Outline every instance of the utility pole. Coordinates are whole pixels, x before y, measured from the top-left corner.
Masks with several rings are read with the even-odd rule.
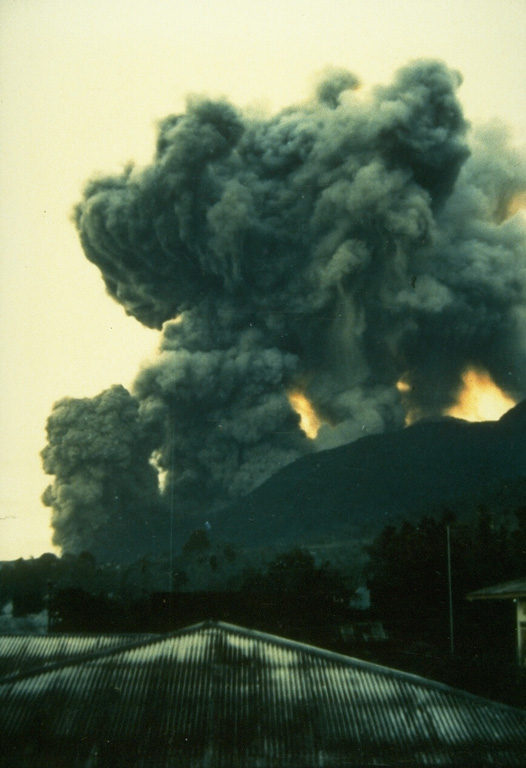
[[[449,611],[450,646],[450,651],[451,655],[454,655],[454,629],[453,612],[452,589],[452,579],[451,556],[450,525],[447,525],[447,552],[448,574]]]

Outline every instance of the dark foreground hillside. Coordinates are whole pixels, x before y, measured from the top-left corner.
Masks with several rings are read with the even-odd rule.
[[[285,467],[251,493],[231,506],[208,516],[206,523],[213,537],[248,546],[278,545],[285,546],[332,540],[342,537],[371,538],[386,524],[440,510],[449,505],[462,515],[495,498],[495,503],[505,512],[507,494],[511,494],[510,504],[524,503],[525,488],[519,479],[526,477],[526,400],[495,422],[470,423],[450,418],[418,423],[402,430],[366,437],[348,445],[306,456]]]

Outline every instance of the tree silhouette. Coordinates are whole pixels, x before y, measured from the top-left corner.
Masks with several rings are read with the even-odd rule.
[[[367,580],[373,606],[385,621],[393,627],[404,632],[418,631],[431,636],[443,637],[448,634],[448,575],[447,528],[450,527],[450,547],[453,599],[456,611],[461,616],[466,613],[465,598],[469,592],[489,585],[523,576],[525,571],[523,525],[523,511],[519,508],[516,513],[518,525],[514,528],[498,522],[485,506],[480,505],[474,523],[459,523],[448,510],[444,510],[440,520],[425,516],[416,524],[405,522],[398,528],[387,526],[369,548],[370,559],[367,570]]]

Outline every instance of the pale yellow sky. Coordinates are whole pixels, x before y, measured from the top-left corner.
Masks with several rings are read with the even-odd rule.
[[[143,358],[154,352],[158,333],[143,328],[106,297],[97,270],[84,259],[68,216],[85,180],[95,172],[116,171],[131,158],[146,164],[153,151],[156,120],[183,107],[185,93],[198,91],[227,96],[240,105],[262,105],[272,110],[307,97],[315,74],[328,64],[348,67],[368,83],[387,82],[395,69],[414,57],[440,57],[465,75],[460,94],[468,118],[477,123],[496,116],[513,126],[518,142],[526,142],[526,3],[522,0],[308,0],[91,0],[0,0],[0,560],[50,551],[49,512],[39,500],[48,481],[40,467],[39,453],[45,443],[44,426],[54,401],[65,396],[91,396],[114,383],[130,384]]]

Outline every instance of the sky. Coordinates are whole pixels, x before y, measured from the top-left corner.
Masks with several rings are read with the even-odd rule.
[[[2,0],[0,7],[0,335],[0,561],[51,552],[50,512],[39,499],[49,481],[41,469],[40,453],[46,442],[45,425],[53,403],[65,396],[90,397],[113,384],[131,385],[142,360],[154,355],[160,334],[141,325],[107,297],[97,269],[84,258],[71,218],[72,207],[79,201],[84,183],[95,174],[117,172],[130,160],[146,165],[153,154],[157,120],[183,109],[186,95],[193,92],[226,97],[238,106],[274,111],[308,97],[317,74],[328,64],[352,70],[367,84],[388,83],[395,69],[418,57],[437,57],[462,73],[464,79],[459,94],[467,118],[476,125],[497,118],[511,126],[517,144],[526,144],[526,4],[521,0],[369,0],[363,3],[350,0],[217,0],[213,3],[200,0],[64,0]]]

